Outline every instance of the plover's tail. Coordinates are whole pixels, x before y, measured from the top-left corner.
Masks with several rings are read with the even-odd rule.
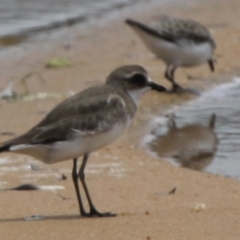
[[[3,143],[1,144],[0,145],[0,153],[9,151],[11,144],[9,144],[5,143],[7,144]]]
[[[24,143],[24,141],[23,141],[25,137],[24,136],[24,135],[17,137],[4,142],[0,143],[0,153],[5,152],[11,151],[11,147],[14,147],[12,146],[17,145],[21,143]]]

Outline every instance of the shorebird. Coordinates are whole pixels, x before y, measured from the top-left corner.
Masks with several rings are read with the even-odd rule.
[[[156,137],[153,142],[150,143],[150,148],[155,152],[161,157],[172,158],[174,159],[176,163],[183,167],[195,170],[202,170],[208,166],[212,161],[214,157],[215,153],[217,149],[218,141],[217,136],[214,130],[215,123],[216,119],[216,115],[212,114],[210,118],[208,126],[204,126],[197,124],[192,124],[179,128],[177,127],[174,114],[172,114],[169,119],[168,124],[168,131],[165,135]]]
[[[122,135],[125,130],[129,127],[136,112],[139,99],[146,92],[152,89],[159,91],[166,91],[165,88],[151,81],[146,70],[142,67],[137,65],[127,65],[115,69],[107,78],[105,84],[88,88],[69,98],[58,105],[39,123],[24,134],[13,139],[0,144],[0,152],[11,152],[29,155],[47,164],[51,164],[66,160],[73,159],[72,177],[79,205],[81,215],[86,217],[95,216],[115,216],[115,214],[98,212],[91,199],[85,180],[84,170],[89,157],[90,153],[106,146]],[[90,210],[89,212],[85,211],[80,193],[78,182],[78,177],[80,180],[87,198]],[[79,156],[84,156],[79,171],[77,171],[77,162]]]
[[[175,82],[174,73],[178,67],[192,67],[207,63],[208,63],[212,72],[214,71],[214,62],[213,55],[216,48],[216,44],[207,28],[198,22],[191,20],[184,20],[163,15],[159,17],[159,20],[146,25],[140,22],[130,19],[126,19],[125,21],[138,35],[152,53],[156,55],[156,57],[161,59],[166,65],[165,76],[172,84],[172,88],[170,92],[181,92],[185,90],[180,85]]]

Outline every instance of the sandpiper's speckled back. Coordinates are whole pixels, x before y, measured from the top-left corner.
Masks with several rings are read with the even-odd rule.
[[[160,15],[154,22],[150,23],[150,27],[158,31],[162,34],[167,37],[169,37],[169,40],[175,41],[177,40],[184,39],[195,42],[196,43],[202,43],[208,41],[209,41],[214,48],[216,48],[216,45],[210,34],[209,30],[204,26],[196,21],[183,19],[176,18],[164,15]]]

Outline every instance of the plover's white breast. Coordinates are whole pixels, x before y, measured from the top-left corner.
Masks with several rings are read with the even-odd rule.
[[[151,88],[149,87],[148,87],[141,89],[137,90],[133,90],[128,92],[132,99],[136,105],[137,107],[139,103],[139,100],[144,94],[145,93],[151,90]],[[150,81],[151,81],[150,77],[149,80]]]

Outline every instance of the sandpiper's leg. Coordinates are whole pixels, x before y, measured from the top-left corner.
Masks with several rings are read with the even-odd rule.
[[[167,79],[171,82],[172,82],[171,78],[169,74],[169,71],[170,67],[171,66],[167,65],[164,75],[166,79]]]
[[[177,92],[182,89],[183,89],[180,85],[175,82],[174,78],[174,74],[177,68],[174,66],[173,65],[171,69],[171,66],[167,66],[165,73],[165,77],[172,83],[172,89],[168,92],[173,93]]]
[[[174,75],[177,68],[178,67],[173,66],[170,71],[170,76],[172,80],[172,92],[176,92],[183,89],[180,85],[175,82],[175,76]]]
[[[108,212],[105,213],[101,213],[96,210],[95,206],[94,206],[89,193],[87,186],[85,182],[85,176],[84,171],[89,155],[90,154],[85,154],[83,158],[82,164],[79,170],[79,177],[85,192],[89,205],[90,209],[89,216],[109,217],[116,216],[116,214],[112,214]]]
[[[210,59],[208,62],[209,66],[211,71],[214,72],[215,68],[214,63],[215,62],[214,59]]]
[[[171,76],[171,77],[173,80],[172,94],[173,93],[188,93],[193,94],[198,96],[200,95],[199,91],[198,91],[194,89],[188,88],[184,88],[177,84],[174,80],[174,74],[177,68],[175,67],[173,67],[170,72]]]
[[[83,216],[88,216],[88,215],[85,210],[83,206],[83,204],[80,193],[78,182],[77,165],[77,158],[75,158],[74,160],[73,158],[73,162],[72,177],[73,181],[77,197],[79,205],[80,210],[80,214]]]

